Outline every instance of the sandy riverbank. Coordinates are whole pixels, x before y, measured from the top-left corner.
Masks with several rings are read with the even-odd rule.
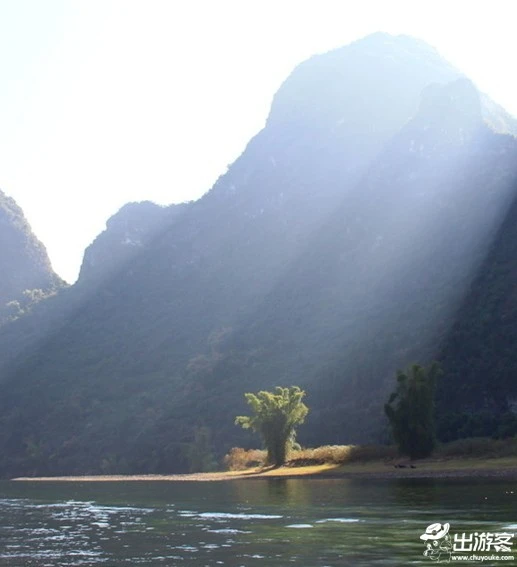
[[[141,481],[151,482],[160,481],[191,481],[198,482],[285,478],[317,478],[321,479],[340,478],[385,479],[410,478],[494,478],[517,479],[517,459],[497,459],[455,459],[444,461],[424,461],[416,464],[414,468],[407,467],[399,468],[391,463],[377,462],[354,463],[343,465],[324,465],[297,467],[284,467],[276,469],[250,469],[242,471],[161,475],[95,475],[44,477],[20,477],[11,480],[29,482],[118,482]]]
[[[73,476],[39,477],[22,477],[11,479],[15,481],[56,482],[110,482],[133,481],[193,481],[197,482],[237,480],[263,478],[310,476],[316,476],[336,469],[336,465],[320,465],[294,468],[284,467],[273,469],[254,468],[241,471],[232,471],[216,472],[161,475],[152,474],[148,475],[95,475]]]

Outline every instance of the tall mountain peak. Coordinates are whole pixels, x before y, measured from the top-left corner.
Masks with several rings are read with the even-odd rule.
[[[413,101],[430,82],[447,83],[459,77],[460,73],[438,54],[436,50],[424,42],[405,36],[394,36],[383,33],[377,33],[326,53],[314,56],[297,66],[280,88],[273,101],[268,121],[271,126],[304,122],[320,126],[326,122],[357,125],[366,123],[375,124],[378,130],[387,129],[391,134],[401,120],[409,119],[417,108],[408,102]],[[391,112],[385,112],[388,105]]]
[[[344,49],[348,47],[356,50],[373,51],[382,56],[389,54],[393,56],[397,55],[406,57],[409,56],[427,59],[429,61],[433,59],[440,65],[446,64],[457,73],[460,73],[452,67],[453,66],[442,57],[437,49],[423,40],[406,34],[401,34],[395,35],[385,32],[380,31],[368,35],[338,49]]]
[[[397,131],[401,124],[411,119],[418,112],[421,93],[432,84],[436,86],[426,94],[438,96],[439,86],[449,84],[442,96],[456,98],[459,109],[465,101],[470,112],[474,111],[480,98],[483,118],[495,131],[517,135],[517,121],[502,108],[485,95],[477,92],[474,84],[445,59],[440,54],[435,48],[423,41],[406,35],[395,35],[379,32],[355,41],[348,45],[310,58],[298,65],[280,87],[273,100],[267,123],[272,129],[289,128],[293,135],[314,134],[326,128],[344,129],[361,138],[367,137],[371,132],[384,133],[386,139]]]

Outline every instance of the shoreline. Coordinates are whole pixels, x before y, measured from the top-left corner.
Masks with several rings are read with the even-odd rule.
[[[347,465],[328,465],[297,467],[282,467],[278,469],[255,469],[240,471],[233,471],[206,473],[123,475],[77,475],[46,477],[17,477],[9,480],[16,482],[213,482],[243,480],[300,479],[371,479],[382,480],[415,478],[422,479],[517,479],[517,466],[496,466],[499,464],[486,461],[480,463],[466,463],[473,466],[454,467],[454,463],[424,463],[413,468],[396,468],[392,465],[382,464],[380,468],[378,463],[362,463]]]

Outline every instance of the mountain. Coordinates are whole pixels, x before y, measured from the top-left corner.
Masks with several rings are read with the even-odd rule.
[[[158,234],[177,219],[189,207],[188,203],[163,207],[147,201],[138,203],[128,203],[107,221],[106,228],[85,251],[78,281],[74,286],[59,289],[59,293],[44,294],[32,292],[23,296],[33,301],[25,306],[25,311],[30,311],[30,317],[19,317],[25,312],[16,304],[16,316],[9,316],[10,325],[0,329],[0,377],[9,375],[12,367],[16,367],[19,362],[24,360],[28,353],[38,351],[53,336],[66,329],[67,323],[80,315],[85,306],[99,291],[102,286],[126,267],[130,266],[133,259],[139,254],[144,252]]]
[[[21,209],[14,200],[0,190],[0,270],[2,274],[0,281],[0,324],[18,316],[34,302],[53,292],[64,283],[52,269],[45,247],[35,236]]]
[[[517,355],[515,348],[517,337],[517,297],[515,291],[517,276],[517,200],[514,199],[493,241],[482,265],[466,294],[453,326],[443,342],[439,358],[448,382],[441,384],[438,392],[439,424],[439,436],[445,440],[457,437],[480,436],[507,436],[517,434]]]
[[[116,273],[121,267],[131,262],[132,258],[139,254],[152,240],[154,236],[160,232],[165,224],[171,221],[189,205],[185,204],[162,207],[149,201],[134,203],[129,203],[125,205],[107,221],[106,228],[85,251],[79,277],[80,284],[92,284],[97,281],[105,279]]]
[[[78,285],[41,304],[29,315],[0,330],[0,475],[100,472],[158,472],[187,470],[195,441],[210,434],[213,453],[219,457],[232,446],[250,443],[249,435],[233,426],[233,417],[246,411],[244,392],[296,383],[306,388],[311,411],[299,438],[303,444],[378,440],[384,433],[382,407],[397,367],[432,359],[443,346],[517,194],[515,121],[427,45],[410,37],[375,34],[345,47],[312,58],[297,67],[275,95],[265,127],[249,143],[241,156],[200,200],[169,212],[148,204],[121,210],[87,251]],[[159,230],[147,231],[158,217]]]

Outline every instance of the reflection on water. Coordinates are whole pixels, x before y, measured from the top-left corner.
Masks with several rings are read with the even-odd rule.
[[[260,505],[267,501],[276,505],[286,504],[290,507],[310,506],[312,504],[311,495],[310,484],[303,482],[299,482],[295,479],[277,478],[279,479],[270,479],[264,482],[236,482],[234,485],[235,497],[241,502],[246,502],[252,505]]]
[[[517,491],[511,483],[438,480],[402,480],[382,481],[281,479],[196,483],[187,482],[77,483],[0,483],[0,566],[12,567],[111,566],[126,565],[163,566],[268,566],[333,567],[353,565],[377,565],[428,564],[419,536],[430,523],[447,522],[458,532],[516,530]]]

